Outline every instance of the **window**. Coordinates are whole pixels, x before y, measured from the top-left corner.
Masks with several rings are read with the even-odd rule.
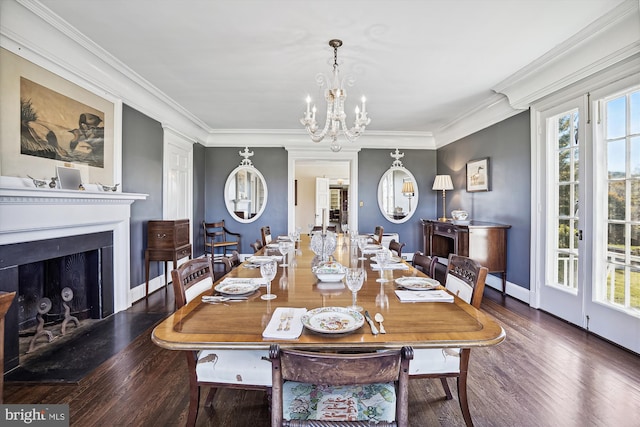
[[[602,173],[598,176],[605,183],[606,194],[601,197],[600,203],[604,203],[606,236],[604,252],[606,259],[605,280],[596,280],[595,299],[638,314],[640,310],[640,89],[635,89],[603,99],[600,104],[602,117],[599,135],[601,139],[597,144],[604,144],[606,157],[606,174]]]

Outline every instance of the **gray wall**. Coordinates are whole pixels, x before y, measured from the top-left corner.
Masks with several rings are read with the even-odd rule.
[[[149,194],[147,200],[137,200],[131,206],[130,235],[130,288],[145,282],[144,271],[144,252],[147,246],[146,221],[153,219],[162,219],[163,147],[163,130],[161,124],[127,105],[123,106],[122,133],[122,192]],[[152,262],[150,272],[150,280],[160,275],[159,263]]]
[[[193,236],[192,249],[194,258],[201,256],[204,252],[204,239],[201,224],[205,219],[205,195],[206,171],[207,173],[205,154],[206,156],[206,148],[200,144],[193,144],[193,222],[192,226],[193,230]]]
[[[391,165],[393,160],[389,154],[396,149],[363,149],[359,153],[358,197],[365,205],[359,208],[358,215],[359,232],[373,232],[376,225],[380,225],[384,227],[385,232],[395,232],[399,234],[400,241],[407,244],[403,249],[403,254],[410,254],[417,250],[424,251],[423,247],[421,218],[436,218],[436,204],[438,194],[431,189],[436,172],[436,152],[432,150],[399,150],[406,155],[401,159],[404,167],[412,173],[416,179],[418,185],[419,195],[417,210],[410,220],[401,224],[391,223],[382,213],[378,205],[377,196],[378,185],[381,178]]]
[[[227,227],[230,231],[241,233],[241,253],[254,253],[249,244],[260,238],[260,228],[266,225],[270,226],[273,235],[286,234],[287,230],[288,203],[287,196],[287,151],[282,148],[248,148],[254,152],[254,156],[250,158],[256,168],[261,172],[265,179],[268,193],[267,204],[263,213],[257,220],[251,223],[241,223],[232,218],[226,208],[223,195],[226,179],[233,170],[240,165],[242,158],[238,155],[242,149],[235,147],[216,148],[206,148],[205,161],[206,168],[205,187],[205,216],[207,223],[224,219]],[[198,238],[202,238],[203,233],[200,229]]]
[[[437,164],[438,174],[451,174],[455,190],[446,192],[447,217],[453,209],[463,209],[469,211],[471,219],[505,224],[509,224],[513,227],[508,231],[507,280],[528,289],[530,268],[531,166],[530,113],[526,111],[441,148],[437,151]],[[466,192],[466,163],[470,160],[489,157],[490,191],[470,193]],[[442,208],[439,200],[438,215],[440,215]]]

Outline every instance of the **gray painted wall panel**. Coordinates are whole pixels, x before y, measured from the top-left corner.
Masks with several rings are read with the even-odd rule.
[[[161,124],[127,105],[123,105],[122,134],[123,143],[122,152],[123,159],[122,166],[123,181],[122,186],[122,192],[141,193],[150,195],[146,200],[137,200],[131,206],[130,235],[130,288],[145,282],[144,271],[144,252],[147,246],[146,225],[147,221],[153,219],[162,219],[163,132]],[[150,279],[160,275],[159,263],[151,263]]]
[[[192,249],[194,258],[201,256],[204,252],[204,238],[201,225],[205,218],[205,191],[206,171],[207,173],[205,156],[206,152],[206,148],[200,144],[193,144],[193,222],[192,226],[193,230],[193,236]]]
[[[508,224],[513,227],[508,231],[507,280],[529,290],[530,276],[531,179],[530,113],[526,111],[439,149],[437,157],[438,174],[451,174],[455,190],[447,192],[447,217],[453,209],[463,209],[469,211],[471,219]],[[466,163],[470,160],[489,157],[490,181],[490,192],[466,193]],[[441,201],[439,200],[438,215],[442,214]]]

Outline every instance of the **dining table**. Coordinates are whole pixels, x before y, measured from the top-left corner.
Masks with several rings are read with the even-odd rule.
[[[385,349],[396,349],[405,346],[416,348],[482,347],[496,345],[505,339],[505,330],[488,315],[453,295],[453,302],[402,302],[396,292],[407,278],[427,277],[404,260],[399,260],[381,270],[375,270],[375,252],[359,251],[356,243],[346,235],[339,234],[336,239],[336,247],[329,260],[346,268],[359,268],[365,271],[365,279],[362,287],[356,294],[357,302],[372,318],[378,313],[382,316],[385,333],[374,333],[368,321],[339,333],[316,327],[305,321],[304,314],[333,309],[342,311],[352,305],[352,293],[342,281],[327,282],[319,280],[311,269],[324,261],[311,250],[309,236],[303,234],[286,258],[287,267],[279,267],[271,286],[275,299],[265,300],[260,297],[266,293],[266,286],[261,286],[252,294],[238,299],[214,298],[220,285],[231,280],[261,281],[260,267],[251,260],[267,256],[278,257],[277,242],[272,243],[215,282],[201,294],[163,320],[152,332],[152,341],[158,346],[172,350],[239,349],[268,349],[274,342],[285,348],[311,349],[327,351],[336,350],[367,351]],[[292,334],[263,334],[271,322],[270,330],[277,324],[281,330],[285,319],[274,318],[295,310],[303,315],[293,318],[294,325],[285,329],[299,332]],[[375,329],[380,329],[380,324],[374,320]],[[377,282],[381,276],[388,281]]]

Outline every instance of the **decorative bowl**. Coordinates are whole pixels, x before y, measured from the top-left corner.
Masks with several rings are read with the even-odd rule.
[[[328,262],[322,263],[312,268],[312,271],[318,279],[323,282],[338,282],[342,280],[345,274],[345,270],[343,266],[335,261]]]
[[[458,221],[465,221],[467,220],[469,215],[467,211],[461,210],[453,210],[451,213],[453,220]]]

